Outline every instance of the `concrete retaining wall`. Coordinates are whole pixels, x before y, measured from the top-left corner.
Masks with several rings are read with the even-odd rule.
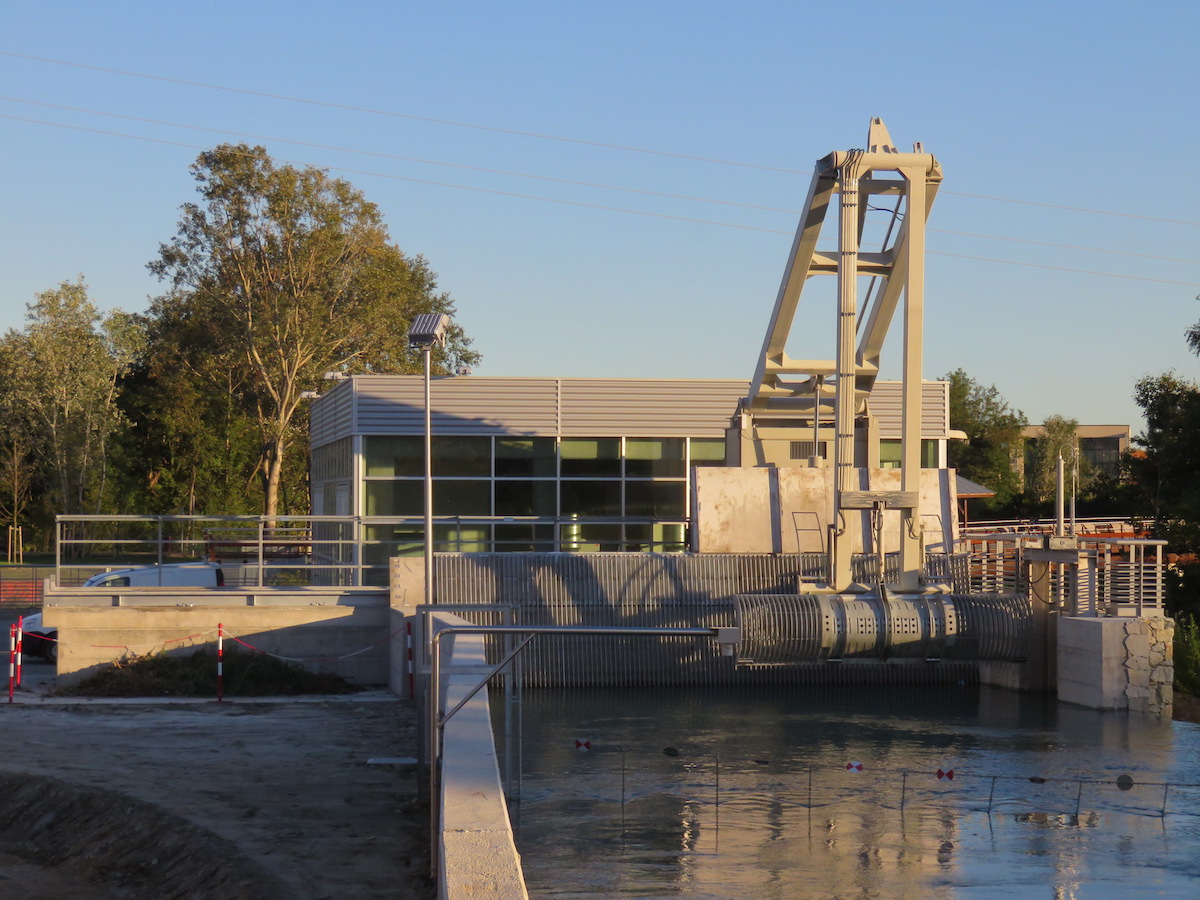
[[[1173,700],[1173,620],[1161,617],[1118,618],[1063,617],[1058,620],[1057,671],[1058,698],[1062,701],[1097,709],[1128,710],[1171,716]]]
[[[47,591],[42,622],[59,630],[58,684],[68,687],[116,660],[158,652],[192,652],[203,644],[215,647],[218,622],[225,627],[227,651],[237,646],[229,639],[236,637],[262,651],[303,661],[310,670],[335,672],[357,684],[388,684],[392,640],[403,642],[403,633],[390,640],[388,597],[386,589],[299,590],[295,589],[211,590],[153,588],[125,589],[119,594],[84,588],[52,588]]]
[[[482,690],[446,723],[443,736],[440,794],[439,861],[438,883],[440,900],[529,900],[499,774],[486,689]],[[444,638],[443,710],[452,709],[481,680],[480,672],[488,671],[483,636],[459,635]],[[458,617],[438,614],[435,625],[472,624]]]
[[[784,553],[827,552],[828,529],[833,520],[834,475],[833,468],[752,467],[748,468],[701,467],[694,470],[694,550],[703,553]],[[926,549],[935,552],[951,552],[957,532],[957,508],[952,498],[950,470],[922,468],[919,479],[919,513]],[[899,469],[854,469],[857,490],[898,491],[902,483]],[[846,517],[852,552],[862,552],[870,543],[870,514],[847,512]],[[885,547],[892,551],[899,548],[900,514],[891,510],[884,515]]]

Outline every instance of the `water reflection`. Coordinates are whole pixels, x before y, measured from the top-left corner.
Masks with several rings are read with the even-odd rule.
[[[1035,896],[1059,898],[1194,897],[1200,868],[1200,727],[1123,713],[1101,713],[1062,706],[1046,698],[964,686],[887,691],[876,688],[765,689],[541,690],[526,693],[523,799],[513,813],[531,895],[536,898],[675,897],[752,900],[801,897],[938,898]],[[1135,783],[1124,791],[1116,779],[1127,772]],[[589,740],[591,752],[575,751],[575,740]]]

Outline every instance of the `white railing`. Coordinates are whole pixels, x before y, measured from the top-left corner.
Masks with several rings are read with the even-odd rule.
[[[1164,540],[1102,535],[1076,534],[1076,562],[1054,562],[1050,564],[1050,581],[1052,597],[1060,609],[1074,615],[1118,617],[1162,614],[1164,606]],[[1027,591],[1026,551],[1044,548],[1045,535],[1022,531],[970,534],[960,537],[959,550],[969,556],[970,586],[973,593],[1023,593]]]

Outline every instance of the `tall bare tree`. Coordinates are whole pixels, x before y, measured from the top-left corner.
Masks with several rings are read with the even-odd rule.
[[[151,319],[184,323],[206,343],[192,347],[193,374],[217,388],[235,384],[236,397],[258,424],[261,442],[257,471],[263,485],[265,514],[278,513],[281,475],[288,450],[303,434],[302,393],[317,387],[324,371],[418,372],[419,360],[406,344],[407,326],[414,314],[454,311],[449,295],[437,292],[435,277],[423,258],[407,256],[391,243],[378,208],[347,182],[310,167],[277,166],[262,147],[222,145],[201,154],[192,168],[202,202],[184,204],[176,235],[148,267],[172,288],[152,305]],[[470,363],[477,359],[460,327],[454,329],[439,362]]]

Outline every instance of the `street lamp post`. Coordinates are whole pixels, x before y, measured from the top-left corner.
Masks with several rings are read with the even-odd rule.
[[[433,503],[431,437],[431,352],[435,344],[444,345],[451,318],[445,314],[420,314],[414,318],[409,331],[409,346],[420,349],[423,355],[424,395],[424,603],[433,604]]]

